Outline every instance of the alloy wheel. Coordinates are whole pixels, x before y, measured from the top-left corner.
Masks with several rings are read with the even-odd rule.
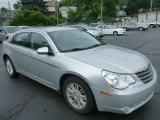
[[[87,97],[85,93],[85,92],[81,86],[76,83],[71,83],[67,86],[66,91],[67,98],[70,103],[73,107],[77,109],[81,109],[85,108],[85,107],[87,103]]]

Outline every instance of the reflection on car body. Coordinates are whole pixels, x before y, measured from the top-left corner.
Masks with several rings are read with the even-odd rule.
[[[148,59],[143,55],[137,52],[109,44],[105,44],[99,41],[94,37],[87,33],[73,28],[65,27],[47,27],[39,29],[34,28],[21,30],[2,44],[2,53],[6,68],[8,74],[12,77],[16,77],[20,73],[25,75],[53,89],[62,93],[68,105],[75,111],[81,114],[86,114],[92,112],[96,106],[99,111],[104,111],[118,113],[128,114],[137,109],[143,105],[151,99],[154,93],[157,81],[157,75],[156,71]]]

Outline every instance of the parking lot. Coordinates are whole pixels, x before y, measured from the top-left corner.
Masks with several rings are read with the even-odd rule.
[[[159,80],[160,74],[160,28],[155,28],[147,31],[140,31],[142,32],[136,31],[129,32],[124,36],[107,36],[103,37],[103,42],[120,46],[138,51],[144,54],[149,58],[153,65],[156,69],[158,74],[158,83],[157,88],[153,97],[149,102],[139,109],[128,115],[122,115],[104,112],[98,112],[96,111],[91,114],[84,116],[78,114],[71,110],[66,104],[62,96],[53,90],[42,85],[22,75],[20,75],[18,79],[10,79],[6,71],[2,60],[1,51],[1,44],[0,47],[0,120],[55,120],[53,119],[60,120],[88,120],[160,120],[160,114],[159,116],[160,106],[160,78]]]

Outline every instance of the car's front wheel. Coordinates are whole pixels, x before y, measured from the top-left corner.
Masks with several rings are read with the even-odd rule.
[[[116,31],[114,31],[113,34],[114,36],[118,36],[118,32]]]
[[[18,75],[18,73],[17,73],[13,64],[10,58],[9,57],[5,57],[5,66],[7,71],[9,75],[9,76],[13,78],[13,77],[17,77]]]
[[[141,27],[138,29],[141,31],[143,31],[143,28]]]
[[[81,114],[87,114],[93,111],[95,107],[95,104],[93,95],[88,85],[81,79],[77,77],[71,76],[73,77],[70,77],[66,80],[64,81],[63,88],[63,93],[65,100],[70,107],[75,111]]]
[[[129,31],[126,27],[122,28],[126,31]]]

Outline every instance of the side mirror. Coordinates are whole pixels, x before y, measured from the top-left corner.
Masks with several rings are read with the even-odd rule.
[[[37,51],[38,54],[48,55],[53,56],[54,54],[50,49],[49,47],[40,47],[42,48],[38,48]]]
[[[49,48],[47,47],[41,47],[43,48],[38,48],[37,51],[38,54],[49,54]]]

